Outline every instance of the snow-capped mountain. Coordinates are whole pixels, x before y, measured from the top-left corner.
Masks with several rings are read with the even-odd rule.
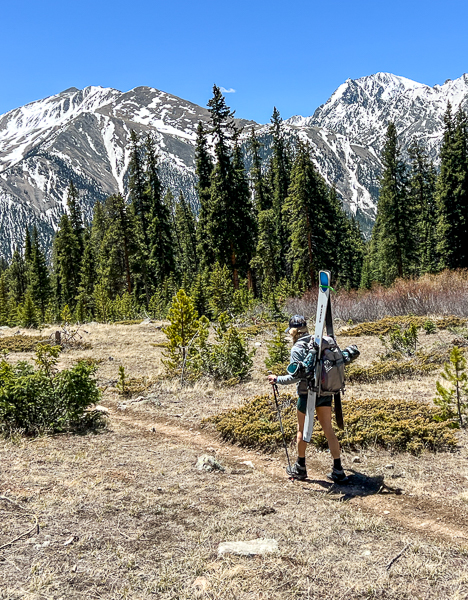
[[[152,132],[158,146],[161,178],[165,188],[171,188],[175,196],[181,190],[196,208],[194,151],[197,123],[210,120],[207,109],[151,87],[139,87],[124,93],[114,89],[91,86],[81,90],[71,88],[51,97],[31,103],[0,116],[0,248],[7,259],[17,244],[22,242],[26,227],[36,223],[44,243],[48,245],[66,206],[66,190],[71,179],[78,189],[86,219],[90,218],[94,202],[116,192],[126,193],[130,133],[133,128],[139,136]],[[285,121],[286,134],[293,141],[298,138],[309,141],[318,168],[328,183],[335,186],[346,208],[369,230],[374,218],[381,166],[379,157],[388,121],[395,121],[404,148],[415,138],[422,139],[435,159],[441,141],[443,126],[442,118],[449,100],[455,108],[465,107],[468,99],[468,75],[433,88],[391,74],[379,73],[368,77],[346,81],[311,117],[293,117]],[[238,125],[245,128],[245,140],[253,126],[264,145],[264,157],[271,153],[271,138],[268,126],[238,119]],[[249,167],[248,146],[245,142],[246,163]]]
[[[443,132],[443,117],[449,101],[455,112],[459,107],[466,109],[468,102],[468,74],[454,80],[448,80],[442,85],[429,86],[387,73],[378,73],[373,75],[354,80],[349,79],[336,90],[323,106],[319,106],[311,117],[292,117],[287,122],[301,127],[314,126],[338,133],[348,138],[350,142],[363,145],[373,151],[376,157],[380,156],[387,127],[390,120],[395,123],[403,149],[407,149],[413,140],[420,140],[425,146],[436,163]]]

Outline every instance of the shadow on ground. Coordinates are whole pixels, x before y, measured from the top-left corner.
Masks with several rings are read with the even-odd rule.
[[[383,475],[369,476],[353,470],[349,476],[346,484],[339,484],[324,480],[315,480],[307,479],[304,483],[311,484],[315,484],[321,486],[322,490],[313,490],[327,495],[339,501],[347,501],[357,497],[364,497],[379,494],[390,494],[401,495],[401,489],[389,486],[385,483]]]

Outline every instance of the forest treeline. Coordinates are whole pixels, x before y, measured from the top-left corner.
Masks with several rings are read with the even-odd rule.
[[[376,221],[370,242],[365,242],[356,220],[345,212],[335,190],[327,185],[314,164],[311,148],[300,139],[286,137],[279,112],[274,108],[270,127],[272,146],[269,161],[262,160],[262,145],[252,129],[247,147],[252,168],[246,172],[239,130],[219,88],[215,85],[208,106],[210,122],[198,125],[195,155],[199,208],[197,216],[181,192],[176,198],[169,189],[163,190],[158,171],[158,157],[153,137],[140,138],[131,132],[128,199],[117,193],[94,205],[92,223],[84,223],[77,188],[70,182],[67,201],[68,210],[61,218],[48,264],[35,227],[26,230],[23,247],[16,249],[9,264],[1,264],[0,289],[0,325],[34,326],[41,323],[127,320],[146,314],[154,318],[164,318],[175,292],[182,287],[192,298],[198,313],[216,319],[220,313],[243,313],[258,302],[277,315],[285,298],[300,295],[315,283],[319,269],[331,269],[335,286],[348,288],[371,287],[374,281],[388,285],[398,278],[468,267],[466,244],[468,229],[468,157],[467,116],[460,110],[454,116],[449,105],[446,114],[439,174],[420,143],[412,143],[407,162],[402,156],[394,123],[389,123],[382,157],[383,169]]]

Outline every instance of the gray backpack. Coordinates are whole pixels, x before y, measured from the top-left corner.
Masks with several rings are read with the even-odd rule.
[[[320,361],[322,365],[321,372],[321,376],[320,395],[331,395],[345,390],[345,370],[344,372],[345,358],[333,337],[327,336],[323,336],[322,341],[322,349]]]

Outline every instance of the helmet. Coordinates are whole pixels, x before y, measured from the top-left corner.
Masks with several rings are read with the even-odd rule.
[[[288,327],[285,331],[285,333],[289,332],[289,330],[293,328],[297,328],[306,327],[307,323],[305,317],[302,315],[295,315],[290,318]]]

